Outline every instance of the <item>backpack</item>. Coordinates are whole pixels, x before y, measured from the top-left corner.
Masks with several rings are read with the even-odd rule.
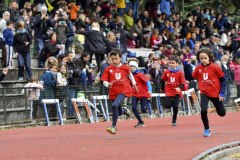
[[[55,28],[55,30],[57,37],[58,41],[62,44],[65,44],[67,40],[67,38],[66,34],[68,30],[69,29],[65,26],[59,25]]]

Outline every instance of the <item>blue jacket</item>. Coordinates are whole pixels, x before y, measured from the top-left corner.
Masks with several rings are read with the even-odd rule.
[[[13,44],[13,40],[14,38],[13,31],[9,28],[5,29],[3,32],[3,36],[5,44],[12,46]]]
[[[50,71],[46,71],[39,80],[44,82],[44,88],[45,89],[41,90],[40,95],[40,99],[45,99],[45,98],[49,99],[53,99],[54,97],[54,92],[57,82],[55,75],[51,72]]]

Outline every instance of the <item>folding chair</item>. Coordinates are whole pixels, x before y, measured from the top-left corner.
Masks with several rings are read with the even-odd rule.
[[[108,105],[107,101],[108,97],[107,95],[99,95],[97,96],[93,96],[94,106],[94,108],[97,108],[97,100],[99,100],[102,112],[103,112],[103,116],[105,120],[109,121],[109,112]],[[95,112],[96,122],[98,122],[98,118],[97,109],[95,109]],[[104,106],[102,100],[104,100],[105,108],[104,110]]]
[[[239,101],[240,103],[240,98],[238,98],[234,100],[235,103],[237,107],[238,112],[240,110]]]
[[[46,104],[56,104],[57,112],[59,118],[60,124],[61,125],[63,125],[63,122],[62,115],[59,103],[59,99],[42,99],[41,101],[43,105],[44,109],[45,116],[46,120],[47,126],[50,126],[49,118],[47,110]]]

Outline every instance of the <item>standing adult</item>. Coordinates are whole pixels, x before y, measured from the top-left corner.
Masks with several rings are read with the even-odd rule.
[[[47,8],[48,7],[44,6],[41,9],[41,13],[36,16],[35,17],[33,20],[33,24],[35,36],[35,42],[36,40],[38,54],[40,55],[41,52],[44,46],[44,43],[47,38],[48,40],[48,35],[47,33],[49,28],[52,27],[53,29],[54,25],[54,22],[52,18],[47,14]]]
[[[92,24],[92,30],[86,32],[84,31],[77,31],[77,33],[85,35],[85,41],[84,48],[84,52],[86,52],[90,54],[90,64],[92,61],[92,57],[94,53],[96,58],[98,69],[99,71],[101,63],[104,59],[105,51],[105,39],[103,35],[100,31],[100,27],[99,23],[95,22],[93,23]]]
[[[3,42],[4,41],[3,38],[3,31],[7,28],[6,24],[8,20],[9,22],[10,18],[10,13],[9,11],[5,11],[2,16],[2,19],[0,21],[0,36],[1,46],[0,44],[1,48],[0,49],[2,49],[2,60],[3,60],[2,62],[5,67],[6,64],[6,50],[5,46]]]

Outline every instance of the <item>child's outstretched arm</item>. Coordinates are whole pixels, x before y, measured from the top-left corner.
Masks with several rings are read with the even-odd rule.
[[[129,78],[133,86],[137,92],[139,92],[138,88],[137,88],[135,79],[131,72],[130,71]]]
[[[150,81],[148,80],[146,83],[148,90],[148,92],[152,93],[152,86]]]
[[[132,73],[130,71],[129,78],[133,86],[136,86],[136,82],[134,77]]]

